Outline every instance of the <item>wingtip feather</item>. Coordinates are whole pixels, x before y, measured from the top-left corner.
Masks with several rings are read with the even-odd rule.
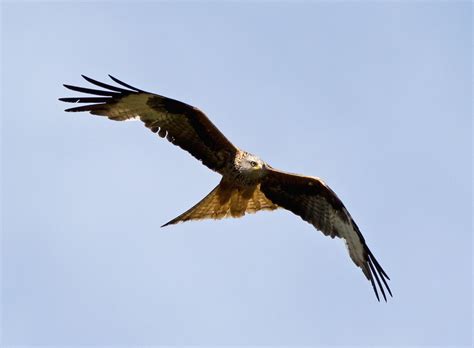
[[[119,84],[134,91],[142,93],[147,93],[147,92],[132,86],[116,78],[110,74],[108,74],[109,78],[110,78],[115,82],[118,84]]]
[[[162,228],[172,225],[173,223],[174,225],[173,220],[170,221],[160,226],[160,228]]]

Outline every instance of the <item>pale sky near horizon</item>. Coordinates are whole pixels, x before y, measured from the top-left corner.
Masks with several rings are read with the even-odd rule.
[[[472,342],[472,73],[472,6],[469,1],[435,2],[349,2],[148,2],[2,3],[2,215],[1,344],[6,345],[119,345],[182,346],[187,345],[352,346],[385,345],[470,346]],[[221,179],[185,152],[156,136],[137,122],[120,123],[86,114],[69,114],[57,98],[77,95],[61,87],[63,83],[87,86],[80,73],[110,84],[108,73],[136,87],[169,96],[201,108],[235,145],[258,155],[278,169],[322,177],[341,198],[359,226],[371,250],[388,273],[394,297],[378,304],[368,281],[350,259],[341,240],[330,239],[288,211],[264,212],[238,219],[187,223],[162,229],[158,227],[190,207],[211,190]]]

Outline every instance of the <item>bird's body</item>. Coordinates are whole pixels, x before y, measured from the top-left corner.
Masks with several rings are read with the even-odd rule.
[[[337,195],[320,178],[288,173],[275,169],[256,156],[234,146],[207,117],[203,112],[192,106],[176,100],[140,90],[111,77],[117,83],[123,87],[112,86],[83,76],[87,81],[106,90],[100,90],[64,85],[69,89],[95,96],[67,98],[60,98],[61,101],[90,104],[67,109],[66,111],[87,111],[95,115],[106,116],[112,120],[121,121],[132,119],[139,119],[154,133],[187,151],[209,168],[223,175],[220,183],[203,199],[187,211],[162,226],[191,220],[208,219],[219,219],[229,217],[239,217],[262,210],[274,210],[280,208],[289,210],[311,224],[326,235],[341,238],[345,240],[351,259],[360,268],[371,283],[378,300],[377,285],[386,301],[385,289],[392,295],[387,283],[388,277],[367,246],[358,227]]]

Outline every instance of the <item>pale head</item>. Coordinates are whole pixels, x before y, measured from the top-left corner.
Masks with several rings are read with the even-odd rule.
[[[261,176],[266,168],[265,163],[259,157],[249,153],[244,152],[236,164],[238,171],[246,175],[253,176]]]

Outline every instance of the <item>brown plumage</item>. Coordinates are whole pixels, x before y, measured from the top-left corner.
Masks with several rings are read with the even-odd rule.
[[[162,227],[180,222],[192,220],[197,220],[210,218],[215,219],[220,219],[228,217],[241,217],[249,213],[255,213],[260,210],[273,210],[279,207],[268,199],[260,189],[260,185],[241,186],[226,182],[222,180],[209,194],[194,206],[187,211],[162,226]]]
[[[220,219],[230,217],[239,217],[262,210],[287,209],[300,217],[328,236],[341,238],[345,240],[352,261],[360,268],[371,284],[379,301],[379,289],[386,302],[387,298],[385,291],[392,295],[387,282],[389,278],[369,249],[358,227],[337,195],[319,178],[287,173],[274,169],[256,156],[235,147],[212,123],[202,111],[182,102],[135,88],[110,76],[120,87],[106,84],[83,76],[88,82],[102,88],[101,90],[64,85],[66,88],[90,95],[86,97],[60,98],[61,102],[88,103],[65,110],[71,112],[87,111],[94,115],[105,116],[112,120],[121,121],[137,118],[144,122],[145,126],[155,133],[187,151],[209,168],[221,174],[222,178],[219,184],[203,199],[187,211],[162,226],[166,226],[190,220],[209,219]]]

